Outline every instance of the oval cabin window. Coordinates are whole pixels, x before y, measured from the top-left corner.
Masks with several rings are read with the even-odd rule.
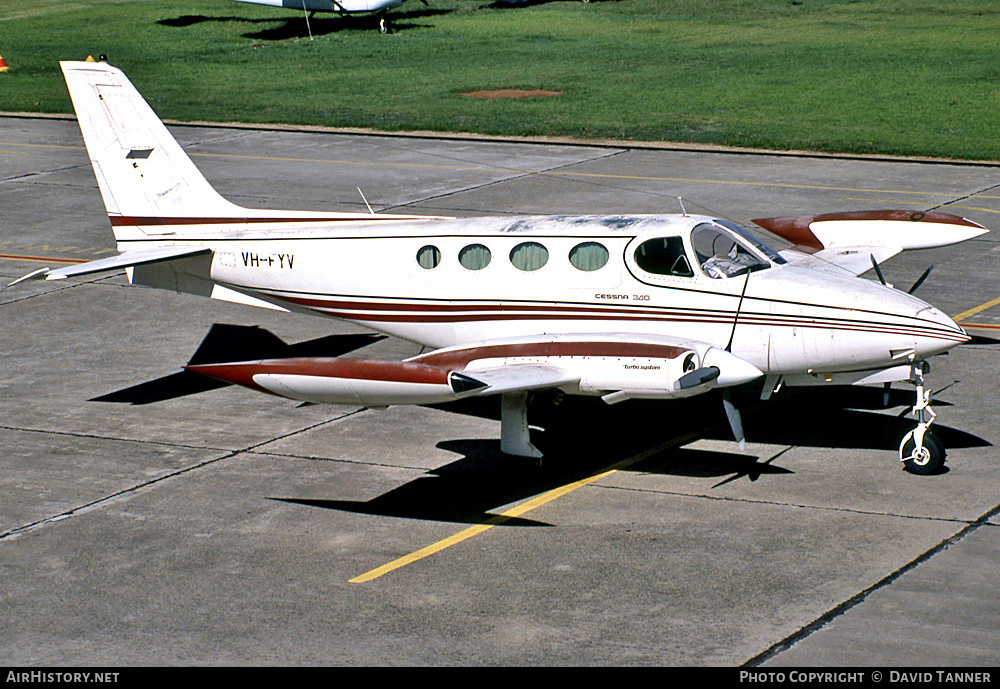
[[[480,270],[488,266],[491,260],[491,252],[486,246],[479,244],[473,244],[465,247],[459,252],[459,261],[462,266],[470,270]]]
[[[536,242],[526,242],[518,245],[510,252],[510,262],[517,268],[523,271],[534,271],[539,269],[547,263],[549,256],[548,250],[542,245]]]
[[[439,265],[441,258],[441,252],[436,246],[428,245],[419,249],[416,256],[417,263],[420,267],[428,270],[435,268]]]
[[[572,265],[579,270],[589,272],[595,271],[604,267],[607,263],[609,259],[609,252],[602,244],[595,242],[584,242],[573,247],[569,254],[569,260]]]

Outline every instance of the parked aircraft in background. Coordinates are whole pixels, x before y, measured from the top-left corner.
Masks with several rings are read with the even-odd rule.
[[[405,0],[234,0],[241,2],[279,7],[311,13],[318,12],[334,12],[342,15],[355,14],[373,14],[379,17],[379,28],[382,33],[388,33],[392,30],[389,18],[385,13],[389,10],[401,6]]]
[[[484,395],[501,395],[501,449],[513,455],[539,457],[529,437],[527,406],[529,392],[554,388],[571,395],[600,396],[608,405],[631,399],[673,399],[719,391],[735,437],[742,447],[744,435],[731,390],[753,381],[765,400],[784,386],[853,385],[909,381],[916,385],[915,428],[900,443],[900,458],[911,472],[932,473],[941,469],[945,450],[929,430],[934,418],[924,380],[928,359],[970,338],[942,312],[915,296],[857,276],[902,250],[941,246],[969,239],[988,231],[974,222],[943,213],[894,211],[853,212],[753,221],[793,245],[779,253],[733,222],[702,215],[610,215],[462,218],[248,209],[225,200],[210,185],[122,72],[105,63],[63,62],[62,67],[121,255],[24,277],[54,279],[125,268],[130,282],[268,308],[335,317],[427,346],[433,350],[405,361],[306,356],[190,366],[189,370],[298,401],[367,405],[428,404]]]

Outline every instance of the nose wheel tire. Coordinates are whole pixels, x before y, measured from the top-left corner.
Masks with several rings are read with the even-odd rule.
[[[943,445],[932,433],[924,433],[921,446],[917,448],[914,438],[914,432],[910,431],[904,438],[900,448],[900,459],[904,464],[905,471],[919,475],[931,475],[939,473],[944,468],[946,451]]]
[[[918,423],[916,428],[905,435],[899,447],[899,458],[903,463],[906,471],[919,475],[931,475],[942,472],[945,459],[945,450],[943,445],[929,430],[936,416],[931,406],[931,391],[924,386],[924,374],[929,371],[929,366],[923,361],[910,359],[910,380],[916,387],[916,403],[911,412]]]

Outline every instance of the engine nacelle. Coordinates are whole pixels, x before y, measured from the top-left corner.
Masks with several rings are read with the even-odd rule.
[[[681,398],[700,394],[709,389],[733,386],[752,381],[764,374],[752,364],[722,349],[707,345],[694,345],[689,348],[684,348],[674,357],[610,357],[586,362],[579,386],[581,392],[588,394],[601,394],[606,403],[614,403],[628,399],[660,399]]]

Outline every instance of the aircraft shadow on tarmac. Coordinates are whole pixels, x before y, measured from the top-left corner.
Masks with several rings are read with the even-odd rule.
[[[295,344],[288,344],[272,333],[256,326],[214,324],[188,363],[189,365],[306,356],[334,357],[359,349],[386,338],[376,334],[349,334],[328,336]],[[88,401],[123,403],[135,405],[149,404],[230,386],[230,383],[216,380],[197,373],[182,370],[173,374],[94,398]]]
[[[538,471],[534,465],[518,459],[510,461],[499,460],[499,441],[460,440],[441,443],[439,447],[465,455],[461,459],[428,472],[422,476],[368,501],[355,501],[331,499],[271,498],[278,501],[320,508],[364,514],[422,520],[466,524],[501,523],[507,526],[552,526],[546,523],[523,518],[503,518],[489,512],[499,506],[530,497],[563,484],[561,476],[552,472]]]
[[[493,512],[497,507],[521,501],[608,470],[608,456],[597,453],[579,457],[572,462],[548,459],[540,465],[529,460],[501,455],[499,441],[477,439],[444,441],[436,447],[461,454],[462,458],[368,501],[354,501],[330,499],[271,498],[282,502],[355,513],[442,522],[512,526],[552,526],[547,523],[519,517],[507,517]],[[723,478],[716,486],[746,477],[753,481],[765,474],[793,473],[752,456],[682,448],[668,451],[627,467],[629,471]]]
[[[354,15],[338,16],[334,14],[310,16],[308,26],[301,12],[279,17],[250,19],[238,16],[223,16],[185,15],[156,21],[159,25],[177,28],[181,28],[203,23],[224,23],[235,22],[265,27],[258,30],[242,34],[244,38],[266,41],[280,41],[300,38],[324,36],[343,31],[378,31],[379,22],[377,17],[370,15]],[[423,28],[434,28],[430,25],[417,23],[421,19],[452,13],[454,10],[423,7],[410,11],[391,12],[388,16],[392,19],[392,32]]]
[[[540,422],[545,430],[532,430],[532,442],[546,453],[543,462],[503,455],[498,440],[462,439],[440,441],[436,447],[460,454],[461,458],[368,501],[272,497],[282,502],[362,514],[472,524],[491,523],[509,526],[544,526],[548,524],[522,518],[507,518],[490,511],[598,474],[617,466],[624,471],[712,479],[711,489],[740,480],[754,481],[795,473],[779,464],[785,449],[763,461],[751,454],[682,447],[655,450],[673,436],[694,431],[700,438],[731,440],[719,398],[709,395],[675,402],[631,402],[610,407],[596,399],[566,398],[556,406],[544,395],[539,395],[532,409],[532,423]],[[747,411],[743,418],[748,441],[785,446],[809,446],[839,449],[877,449],[895,451],[902,436],[914,426],[913,421],[891,412],[902,405],[904,416],[913,400],[912,391],[890,390],[887,410],[881,388],[843,388],[831,390],[803,390]],[[499,419],[499,403],[487,397],[435,406],[454,413]],[[987,441],[952,427],[936,426],[937,435],[951,448],[989,446]],[[628,465],[626,459],[650,451],[651,455]]]

